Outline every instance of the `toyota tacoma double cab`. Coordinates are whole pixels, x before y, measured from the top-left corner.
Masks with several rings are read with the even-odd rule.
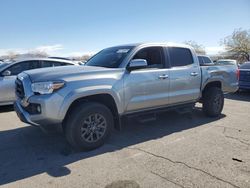
[[[76,150],[90,150],[98,147],[102,145],[110,134],[113,128],[121,129],[122,122],[127,116],[172,109],[192,108],[196,102],[201,102],[203,106],[203,110],[206,115],[212,117],[220,116],[224,103],[224,93],[233,92],[237,91],[238,87],[238,72],[235,67],[219,66],[200,66],[198,58],[193,49],[189,46],[170,43],[147,43],[145,44],[137,44],[117,46],[105,49],[99,52],[88,61],[85,66],[73,66],[49,68],[26,71],[18,75],[16,82],[16,91],[17,99],[14,105],[16,113],[22,121],[35,126],[52,125],[62,125],[63,130],[67,140]]]

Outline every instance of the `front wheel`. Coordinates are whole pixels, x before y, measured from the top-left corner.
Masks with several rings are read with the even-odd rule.
[[[216,87],[213,87],[209,88],[204,91],[203,102],[203,111],[207,116],[212,117],[216,117],[220,115],[223,109],[224,103],[224,95],[221,89]]]
[[[101,104],[93,102],[87,102],[81,104],[73,109],[68,116],[65,123],[65,134],[68,141],[75,149],[80,151],[85,150],[91,150],[101,146],[109,136],[114,124],[112,114],[110,110],[105,106]]]

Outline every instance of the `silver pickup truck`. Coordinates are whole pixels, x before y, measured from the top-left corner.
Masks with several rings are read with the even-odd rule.
[[[102,145],[109,135],[113,127],[120,129],[124,118],[130,115],[139,115],[145,113],[155,113],[159,110],[175,109],[191,109],[197,101],[203,103],[203,111],[208,116],[214,117],[220,115],[222,111],[224,103],[224,98],[223,93],[234,92],[238,89],[238,80],[236,68],[224,66],[200,66],[196,55],[194,51],[191,47],[184,45],[179,45],[168,43],[162,44],[156,43],[154,44],[139,44],[118,46],[105,49],[99,52],[86,63],[86,66],[72,66],[40,69],[24,72],[18,75],[16,82],[16,90],[17,100],[14,105],[18,116],[24,122],[37,126],[57,124],[62,125],[65,135],[70,144],[76,149],[81,150],[88,150],[96,148]]]

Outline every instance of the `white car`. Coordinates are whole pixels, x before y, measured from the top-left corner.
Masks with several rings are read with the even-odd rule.
[[[230,59],[220,59],[218,60],[217,60],[215,64],[218,65],[236,65],[238,68],[238,64],[236,60]]]
[[[12,104],[15,100],[15,84],[16,76],[20,73],[26,70],[27,70],[50,67],[62,66],[73,65],[79,65],[79,62],[78,62],[67,60],[52,58],[28,58],[30,59],[17,60],[19,61],[6,62],[0,63],[0,106]]]

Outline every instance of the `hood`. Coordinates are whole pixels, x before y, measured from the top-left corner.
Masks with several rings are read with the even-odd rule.
[[[60,67],[56,67],[46,68],[36,69],[23,72],[30,76],[30,78],[32,82],[51,81],[59,80],[63,80],[67,81],[67,79],[71,79],[72,77],[76,77],[88,74],[95,74],[113,71],[117,70],[115,69],[105,68],[101,67],[87,66],[64,66]]]

